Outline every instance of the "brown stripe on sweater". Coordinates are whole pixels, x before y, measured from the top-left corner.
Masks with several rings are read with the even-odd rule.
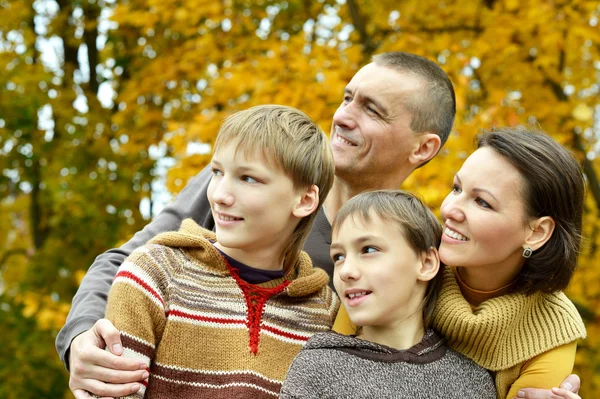
[[[261,399],[272,399],[279,397],[279,389],[275,392],[266,392],[250,386],[232,386],[220,388],[210,387],[202,387],[191,385],[178,384],[173,382],[151,377],[149,385],[146,391],[145,398],[160,399],[170,399],[175,397],[182,398],[199,398],[222,399],[244,398]]]
[[[131,338],[130,336],[121,333],[121,339],[123,346],[143,355],[151,359],[154,357],[154,349],[150,346],[146,344]]]
[[[220,386],[234,383],[252,385],[274,392],[279,392],[281,387],[282,381],[275,382],[267,380],[263,377],[249,373],[237,372],[226,373],[222,371],[215,373],[209,373],[201,371],[178,370],[174,368],[162,366],[154,363],[151,369],[153,376],[158,376],[168,380],[186,383],[207,384]]]

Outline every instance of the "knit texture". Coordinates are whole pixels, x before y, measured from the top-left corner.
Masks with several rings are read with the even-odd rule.
[[[464,354],[486,369],[496,372],[496,386],[499,398],[504,398],[513,382],[518,378],[522,365],[527,361],[549,350],[585,337],[586,331],[582,320],[572,302],[561,292],[550,294],[538,293],[528,296],[517,294],[504,295],[483,302],[473,310],[462,294],[452,271],[448,268],[445,273],[443,286],[433,318],[432,327],[446,337],[451,348]]]
[[[339,300],[327,285],[328,279],[324,271],[313,268],[309,257],[302,252],[296,265],[281,279],[255,285],[244,282],[211,243],[216,238],[213,232],[203,229],[189,218],[183,222],[180,231],[160,234],[146,245],[134,251],[119,269],[109,295],[106,316],[121,332],[125,355],[142,359],[150,365],[150,376],[139,393],[129,397],[166,398],[209,397],[214,398],[272,398],[277,397],[289,365],[313,333],[326,331],[331,327],[339,306]]]
[[[489,372],[462,355],[446,347],[443,341],[430,329],[421,341],[411,348],[402,351],[353,337],[331,332],[315,334],[296,358],[291,366],[281,392],[281,399],[306,398],[375,398],[379,399],[392,398],[455,398],[459,399],[470,398],[494,399],[496,395],[493,380]]]

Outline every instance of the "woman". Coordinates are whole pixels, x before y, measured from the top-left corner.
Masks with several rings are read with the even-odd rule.
[[[443,202],[441,211],[444,227],[439,258],[449,267],[431,325],[446,338],[450,347],[464,354],[495,374],[496,387],[499,398],[514,398],[522,387],[536,387],[549,389],[556,386],[571,372],[574,362],[577,339],[586,337],[585,327],[574,306],[561,291],[567,287],[575,268],[581,239],[582,213],[584,197],[584,180],[578,164],[568,151],[545,134],[520,127],[495,129],[479,136],[477,149],[465,162],[455,177],[452,191]],[[341,332],[348,332],[345,312],[340,312],[334,328]]]

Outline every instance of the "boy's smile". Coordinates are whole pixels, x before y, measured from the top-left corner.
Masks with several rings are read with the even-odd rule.
[[[213,174],[207,193],[215,222],[217,239],[216,246],[231,257],[242,260],[250,266],[262,269],[278,270],[282,268],[282,253],[289,244],[292,234],[300,219],[293,215],[293,211],[301,196],[300,191],[295,188],[291,179],[282,171],[267,160],[262,153],[249,153],[235,143],[230,143],[221,148],[215,153],[211,162]]]

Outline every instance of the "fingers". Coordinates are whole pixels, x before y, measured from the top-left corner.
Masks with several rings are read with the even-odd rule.
[[[579,376],[575,374],[571,374],[566,378],[560,386],[560,388],[562,388],[566,390],[571,392],[576,393],[579,391],[581,383]]]
[[[581,397],[577,394],[570,391],[566,389],[560,388],[552,388],[552,393],[558,397],[562,399],[581,399]]]
[[[102,397],[111,398],[126,396],[130,395],[139,391],[141,387],[141,383],[115,384],[108,384],[95,380],[86,380],[74,381],[79,385],[85,386],[89,388],[73,388],[71,383],[72,379],[71,378],[69,385],[76,399],[85,399],[92,398],[90,392]]]
[[[70,351],[70,372],[69,387],[77,399],[86,399],[91,397],[90,393],[103,397],[117,397],[126,396],[138,391],[141,386],[140,382],[148,378],[147,364],[142,360],[120,356],[104,350],[105,343],[109,343],[116,352],[123,352],[120,337],[120,332],[107,320],[98,320],[93,328],[79,335],[72,341]]]
[[[554,395],[552,391],[544,389],[525,388],[520,390],[519,390],[517,394],[517,398],[513,398],[516,399],[523,398],[530,399],[564,399],[560,396]]]
[[[120,331],[114,327],[114,326],[109,320],[105,319],[101,319],[97,321],[92,329],[94,331],[98,338],[102,340],[109,349],[114,355],[121,355],[123,351],[122,343],[120,336]]]

